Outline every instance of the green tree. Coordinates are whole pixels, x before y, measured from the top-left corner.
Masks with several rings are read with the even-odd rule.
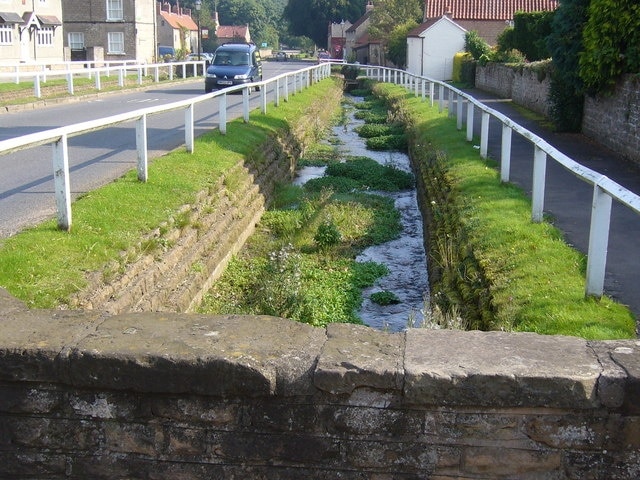
[[[587,18],[583,33],[583,39],[584,49],[579,56],[580,75],[588,92],[595,93],[602,91],[614,85],[617,79],[624,73],[640,73],[640,3],[636,0],[591,0],[588,7]]]
[[[284,16],[289,25],[289,31],[293,36],[307,37],[314,41],[316,45],[327,47],[327,35],[328,25],[333,22],[337,23],[348,20],[353,23],[364,14],[364,0],[290,0],[284,10]]]
[[[548,38],[548,47],[552,57],[553,67],[549,97],[551,102],[550,113],[556,128],[560,131],[580,131],[582,120],[584,97],[584,85],[579,73],[579,54],[583,49],[582,33],[587,19],[587,8],[590,0],[563,0],[553,17],[551,32]]]
[[[423,2],[420,0],[376,0],[371,14],[371,18],[369,28],[369,33],[372,38],[380,41],[385,47],[386,57],[398,66],[406,64],[406,34],[412,28],[418,25],[422,18],[422,10]],[[404,48],[399,45],[401,41],[400,36],[404,30]]]
[[[407,54],[407,36],[409,31],[416,27],[418,24],[415,20],[410,20],[402,24],[395,26],[389,36],[387,46],[387,58],[395,65],[400,68],[404,68],[406,66]]]

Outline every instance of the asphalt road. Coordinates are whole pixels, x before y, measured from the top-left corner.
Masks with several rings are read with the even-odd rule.
[[[0,115],[0,140],[158,105],[166,104],[204,94],[203,78],[170,86],[152,87],[143,91],[104,94],[77,101],[35,109],[26,109]],[[6,155],[0,156],[0,238],[7,237],[56,215],[54,191],[51,146],[46,145]],[[74,137],[69,139],[69,163],[73,197],[95,189],[114,180],[136,166],[135,127],[133,122]],[[148,146],[150,159],[164,154],[184,144],[184,111],[174,111],[169,113],[150,116],[148,120]],[[217,99],[209,106],[203,103],[196,106],[194,116],[197,136],[217,127]],[[305,66],[294,62],[264,62],[263,73],[265,80],[288,71],[293,71]],[[228,95],[228,120],[242,115],[242,95]],[[260,95],[251,94],[251,108],[258,108]]]

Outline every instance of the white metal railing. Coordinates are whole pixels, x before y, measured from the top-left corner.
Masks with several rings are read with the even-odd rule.
[[[159,106],[146,108],[108,117],[57,128],[0,141],[0,155],[48,144],[52,145],[52,151],[54,186],[56,202],[58,228],[69,231],[72,225],[71,198],[71,182],[69,168],[68,138],[73,137],[135,120],[137,163],[138,180],[147,182],[148,153],[147,136],[147,117],[175,110],[184,110],[185,145],[188,152],[194,152],[195,141],[194,108],[198,103],[209,102],[214,98],[218,98],[218,128],[222,134],[226,134],[227,120],[227,95],[236,92],[243,92],[243,120],[249,122],[249,91],[260,86],[262,114],[267,112],[267,92],[269,86],[274,86],[275,106],[279,106],[282,96],[286,102],[290,95],[309,87],[312,83],[330,76],[330,64],[321,64],[282,74],[264,81],[232,87],[188,99]],[[292,83],[292,91],[288,88]]]
[[[601,297],[603,293],[612,203],[613,199],[640,215],[640,197],[609,178],[578,163],[549,144],[544,140],[499,112],[489,107],[467,94],[444,82],[413,74],[401,70],[383,67],[361,66],[366,72],[366,76],[381,81],[403,85],[417,95],[422,95],[423,100],[428,96],[433,106],[435,101],[435,87],[438,87],[438,105],[441,112],[445,107],[445,100],[450,115],[457,117],[457,127],[460,131],[463,126],[463,110],[465,101],[467,105],[466,120],[466,140],[472,141],[474,133],[474,113],[477,108],[481,114],[480,143],[480,155],[486,159],[488,152],[489,124],[490,116],[502,123],[500,173],[502,182],[508,182],[510,177],[511,141],[514,132],[531,142],[534,148],[532,188],[532,221],[541,222],[543,218],[545,191],[545,179],[547,159],[549,157],[581,180],[593,186],[592,209],[587,258],[586,284],[585,291],[586,295]]]
[[[124,87],[127,74],[136,72],[138,84],[143,85],[143,78],[148,76],[152,71],[155,83],[160,82],[161,73],[165,73],[169,80],[173,80],[178,71],[181,78],[186,78],[189,72],[197,77],[198,71],[205,72],[206,62],[202,60],[168,62],[152,64],[132,62],[101,62],[104,66],[94,66],[87,68],[77,62],[68,62],[59,64],[65,69],[52,69],[48,68],[50,64],[41,64],[37,70],[26,71],[17,69],[13,72],[0,72],[0,81],[13,81],[17,84],[25,80],[32,80],[34,84],[34,94],[35,98],[41,98],[41,86],[51,77],[62,77],[66,80],[67,90],[70,95],[74,94],[75,84],[74,80],[78,78],[95,78],[95,88],[98,92],[102,89],[101,80],[103,76],[118,75],[118,87]],[[90,62],[80,62],[86,64]]]

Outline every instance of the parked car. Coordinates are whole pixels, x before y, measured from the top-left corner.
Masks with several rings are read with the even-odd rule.
[[[218,47],[215,52],[211,65],[207,68],[205,79],[205,92],[208,93],[214,90],[225,88],[231,86],[257,82],[262,81],[262,64],[259,50],[254,43],[227,43]]]
[[[189,61],[194,61],[203,60],[205,61],[207,66],[211,63],[213,55],[209,53],[204,53],[204,52],[199,55],[195,53],[190,53],[192,54],[187,55],[186,60]]]
[[[288,59],[286,52],[282,51],[277,51],[275,55],[275,60],[278,61],[287,61]]]

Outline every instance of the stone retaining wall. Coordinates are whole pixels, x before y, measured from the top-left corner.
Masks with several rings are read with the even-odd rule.
[[[618,82],[612,92],[594,97],[586,96],[584,104],[582,133],[640,166],[640,81],[636,75],[625,75]],[[530,69],[515,68],[500,64],[490,63],[485,66],[478,65],[476,69],[476,87],[506,98],[510,98],[517,104],[523,106],[548,118],[550,106],[548,99],[550,84],[550,79],[548,75],[541,80],[536,72]]]
[[[442,331],[415,329],[402,333],[385,333],[362,326],[339,324],[318,328],[273,317],[215,316],[168,313],[134,313],[111,316],[79,311],[30,311],[5,294],[0,305],[3,333],[0,344],[0,478],[95,479],[427,479],[636,479],[640,473],[640,341],[588,342],[578,338],[524,334]]]
[[[547,75],[542,75],[533,69],[527,68],[513,68],[502,64],[490,63],[484,66],[477,65],[475,83],[477,88],[490,92],[505,98],[510,98],[516,103],[544,116],[549,116],[549,105],[548,98],[551,78]]]
[[[584,134],[629,159],[640,166],[640,81],[637,75],[625,75],[617,84],[613,94],[607,95],[599,95],[595,97],[587,96],[584,105],[582,128]]]

